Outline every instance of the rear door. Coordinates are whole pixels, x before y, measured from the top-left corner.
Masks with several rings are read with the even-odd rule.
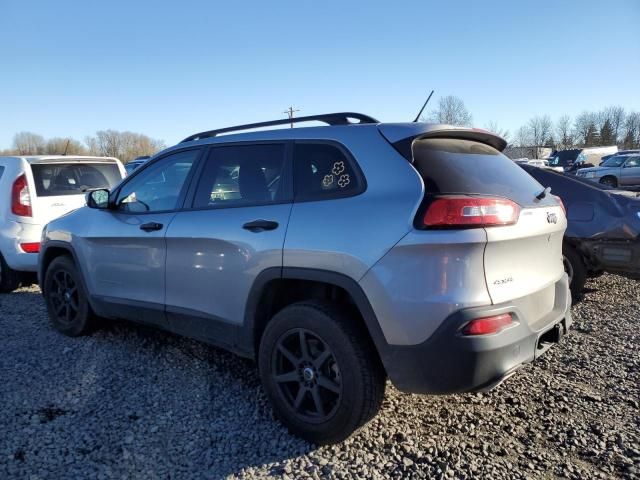
[[[85,205],[85,194],[88,189],[99,188],[106,188],[111,189],[121,181],[123,177],[119,165],[115,162],[97,162],[75,161],[71,160],[68,162],[34,163],[30,165],[34,189],[32,197],[32,204],[34,220],[43,225],[69,212]]]
[[[621,168],[620,181],[620,185],[631,186],[640,185],[640,156],[634,156],[627,159],[625,163]]]
[[[240,144],[211,147],[204,162],[192,195],[191,207],[178,213],[167,230],[166,238],[167,244],[166,309],[172,330],[221,344],[231,342],[226,333],[243,322],[249,293],[257,276],[266,269],[275,268],[277,273],[282,266],[282,253],[292,202],[289,143],[272,143]]]
[[[521,208],[516,224],[485,227],[487,239],[484,256],[484,273],[488,291],[494,304],[517,298],[536,292],[559,280],[564,273],[562,259],[562,239],[567,222],[561,206],[551,194],[540,195],[544,188],[514,162],[490,146],[470,140],[439,138],[416,140],[413,147],[414,165],[424,179],[426,197],[459,195],[475,197],[502,197],[516,203]]]

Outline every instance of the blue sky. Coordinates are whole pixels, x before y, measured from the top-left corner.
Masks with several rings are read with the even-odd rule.
[[[0,0],[0,148],[9,147],[15,132],[29,129],[46,137],[69,136],[81,139],[97,130],[110,128],[140,132],[172,144],[193,132],[235,124],[278,118],[290,104],[302,110],[298,115],[337,111],[362,111],[385,121],[410,121],[431,89],[436,89],[433,105],[441,94],[461,96],[480,128],[492,120],[512,132],[534,115],[547,114],[556,117],[620,104],[628,110],[640,110],[640,0],[588,1],[463,1],[455,2],[299,1],[223,2],[183,0],[179,2],[115,0],[109,2]]]

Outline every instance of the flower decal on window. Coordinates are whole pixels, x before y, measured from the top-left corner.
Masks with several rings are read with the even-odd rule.
[[[344,161],[337,161],[339,162],[335,162],[332,169],[332,173],[337,176],[341,174],[345,169]]]
[[[343,174],[345,175],[341,175],[338,181],[338,185],[342,188],[344,188],[348,186],[350,182],[350,179],[349,174]]]
[[[325,175],[322,182],[324,187],[328,187],[332,185],[334,181],[334,176],[330,174],[326,175]]]

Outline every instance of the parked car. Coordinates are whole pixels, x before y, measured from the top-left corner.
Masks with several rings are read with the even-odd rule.
[[[506,141],[483,130],[429,124],[383,124],[363,114],[347,113],[296,118],[292,122],[321,121],[330,126],[256,131],[219,136],[224,133],[290,123],[288,119],[198,133],[157,155],[112,190],[91,191],[87,206],[48,224],[43,236],[39,276],[51,322],[60,332],[72,336],[88,333],[96,316],[142,322],[215,344],[257,361],[262,384],[276,414],[291,431],[314,443],[339,442],[373,417],[381,406],[387,375],[400,390],[417,393],[456,393],[491,389],[560,340],[571,324],[569,283],[562,264],[562,239],[567,222],[559,201],[503,154]]]
[[[603,163],[610,158],[616,155],[631,154],[640,154],[640,150],[636,149],[634,150],[621,150],[615,153],[603,156],[601,160],[601,163]]]
[[[602,157],[610,154],[614,154],[618,152],[617,146],[606,146],[604,147],[588,147],[576,149],[571,149],[554,152],[549,160],[549,166],[559,171],[565,171],[571,168],[574,163],[589,163],[596,166],[600,165]]]
[[[525,165],[521,167],[544,186],[551,187],[551,192],[559,196],[567,209],[568,226],[565,235],[563,246],[564,260],[574,298],[578,298],[583,290],[586,279],[606,272],[618,274],[633,278],[640,279],[640,198],[637,193],[620,191],[607,186],[590,182],[581,178],[558,173],[547,169],[539,169]]]
[[[538,167],[544,167],[548,166],[548,162],[546,160],[540,159],[533,159],[524,158],[520,159],[515,159],[514,161],[519,164],[526,164]]]
[[[140,166],[144,164],[147,160],[151,158],[150,156],[139,156],[127,163],[125,165],[126,174],[129,175]]]
[[[22,283],[31,283],[35,281],[42,228],[49,221],[85,205],[85,191],[96,188],[113,188],[124,176],[124,168],[116,158],[56,156],[0,156],[0,239],[0,292],[5,293],[13,291]]]
[[[625,154],[612,156],[598,167],[581,169],[576,173],[579,177],[604,184],[613,187],[619,187],[640,186],[640,154]]]

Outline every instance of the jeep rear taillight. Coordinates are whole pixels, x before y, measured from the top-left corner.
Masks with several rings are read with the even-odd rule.
[[[25,217],[31,217],[32,215],[31,199],[28,185],[26,175],[24,174],[15,180],[12,186],[12,193],[11,210],[13,214]]]
[[[462,334],[469,336],[494,334],[499,332],[513,324],[513,319],[510,313],[475,319],[470,321],[462,330]]]
[[[462,228],[496,226],[516,224],[521,208],[514,202],[508,199],[502,198],[461,196],[452,195],[437,197],[429,204],[423,218],[424,226],[430,228],[447,228],[458,227]]]

